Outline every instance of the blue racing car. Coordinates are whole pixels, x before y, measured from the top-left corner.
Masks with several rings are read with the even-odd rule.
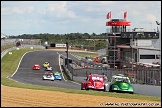
[[[61,82],[62,79],[61,72],[56,71],[55,73],[54,71],[54,79],[56,80],[60,80]]]

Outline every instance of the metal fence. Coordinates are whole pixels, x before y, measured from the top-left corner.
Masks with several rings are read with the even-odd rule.
[[[74,60],[73,63],[69,63],[68,68],[68,69],[71,73],[73,76],[80,77],[86,77],[86,73],[105,75],[107,76],[109,81],[110,81],[113,75],[119,74],[123,74],[129,77],[131,81],[131,83],[136,84],[140,84],[155,85],[159,86],[160,85],[161,87],[161,69],[159,68],[154,67],[150,67],[146,68],[146,67],[141,68],[137,68],[131,69],[133,68],[118,69],[114,69],[103,67],[102,64],[98,65],[96,64],[92,65],[92,64],[87,67],[82,67],[81,65],[82,63],[86,63],[89,64],[87,62],[80,60],[78,61]]]
[[[1,39],[1,46],[14,45],[16,45],[16,39]]]
[[[20,41],[21,45],[41,45],[41,39],[12,39],[8,38],[6,39],[1,39],[1,46],[14,45],[16,45],[17,42]]]

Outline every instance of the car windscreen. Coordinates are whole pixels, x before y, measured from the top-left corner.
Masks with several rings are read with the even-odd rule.
[[[60,76],[62,74],[58,73],[54,73],[55,76]]]
[[[46,77],[52,77],[52,75],[50,74],[46,74]]]
[[[54,76],[61,76],[57,74],[57,75]]]
[[[120,81],[129,82],[127,78],[117,78],[119,82]]]

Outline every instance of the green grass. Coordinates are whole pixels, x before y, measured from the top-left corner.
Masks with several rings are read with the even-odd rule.
[[[79,54],[75,53],[74,55],[82,57],[86,58],[85,57],[89,56],[93,58],[99,55],[94,53],[90,53],[86,54],[88,53],[84,54]]]
[[[1,53],[5,50],[9,48],[16,46],[14,45],[8,45],[6,46],[1,46]]]
[[[1,84],[8,86],[20,88],[32,89],[39,90],[40,90],[57,91],[69,93],[80,94],[94,95],[99,96],[105,96],[121,98],[139,99],[141,99],[141,103],[142,101],[143,100],[148,100],[157,101],[161,101],[161,99],[160,97],[148,96],[137,94],[130,94],[124,93],[126,94],[118,93],[113,93],[100,91],[96,91],[88,90],[90,91],[82,90],[76,90],[70,89],[60,88],[49,86],[43,86],[27,84],[22,83],[18,82],[16,82],[5,77],[10,76],[16,71],[18,65],[21,58],[26,52],[30,51],[39,50],[43,50],[41,49],[21,49],[19,50],[14,50],[12,51],[12,55],[10,55],[7,53],[1,60]]]

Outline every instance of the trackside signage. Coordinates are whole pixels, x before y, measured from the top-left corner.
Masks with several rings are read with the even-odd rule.
[[[55,47],[66,47],[66,44],[55,44]]]

